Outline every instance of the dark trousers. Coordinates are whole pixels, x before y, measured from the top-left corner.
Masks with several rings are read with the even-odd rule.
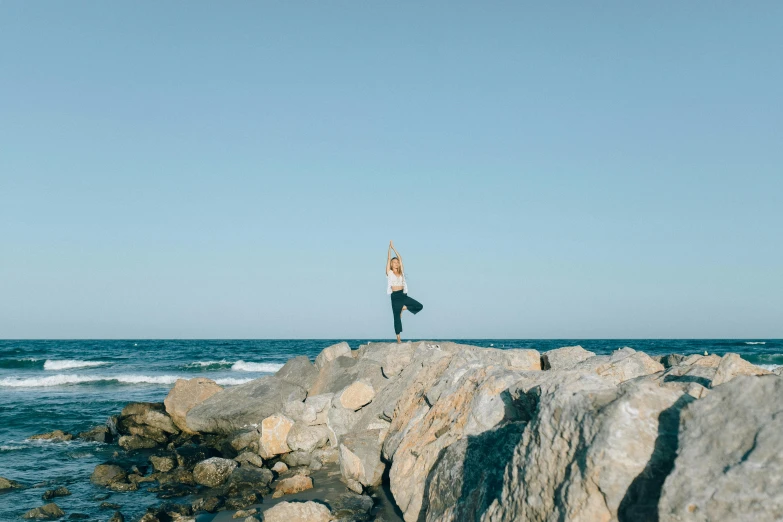
[[[391,303],[393,311],[395,332],[398,336],[402,331],[401,314],[403,306],[407,307],[407,310],[414,314],[417,313],[423,309],[423,305],[403,292],[403,290],[393,291],[391,295]]]

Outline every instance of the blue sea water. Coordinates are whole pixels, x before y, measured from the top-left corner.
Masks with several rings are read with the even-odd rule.
[[[313,359],[323,348],[342,340],[0,340],[0,476],[36,487],[0,493],[0,521],[15,521],[28,509],[44,504],[40,497],[45,490],[64,485],[74,494],[54,500],[67,513],[86,513],[96,520],[107,520],[113,512],[100,509],[95,496],[108,492],[89,483],[89,476],[96,465],[107,461],[118,448],[114,445],[77,441],[64,442],[28,441],[29,436],[58,429],[76,433],[104,423],[109,415],[117,414],[126,403],[136,401],[162,401],[177,378],[208,377],[226,386],[236,385],[276,371],[291,356],[306,355]],[[625,346],[644,351],[650,355],[736,352],[750,362],[769,368],[783,365],[783,340],[761,339],[733,340],[485,340],[454,340],[477,346],[504,348],[533,348],[541,351],[578,344],[601,355]],[[112,493],[108,502],[120,504],[127,520],[137,519],[150,505],[162,502],[151,493],[139,492]],[[353,349],[369,340],[347,340]]]

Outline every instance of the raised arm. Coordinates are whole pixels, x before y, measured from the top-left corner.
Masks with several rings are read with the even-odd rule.
[[[390,242],[390,243],[387,254],[387,259],[385,272],[388,277],[388,275],[390,270],[391,250],[392,250],[391,241]]]
[[[395,248],[392,241],[391,243],[390,241],[390,249],[393,250],[400,263],[400,270],[404,275],[404,266],[403,261],[401,256]]]

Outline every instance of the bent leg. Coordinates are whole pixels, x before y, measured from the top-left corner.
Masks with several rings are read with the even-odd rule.
[[[404,304],[411,313],[415,314],[423,309],[423,305],[414,299],[410,297],[406,296]]]

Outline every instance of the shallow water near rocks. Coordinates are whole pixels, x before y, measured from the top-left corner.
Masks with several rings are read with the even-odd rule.
[[[58,429],[76,433],[104,423],[109,415],[117,414],[127,402],[162,402],[176,378],[209,377],[229,387],[276,371],[291,356],[306,355],[313,359],[325,347],[343,340],[126,340],[94,341],[67,340],[27,341],[0,341],[0,476],[34,487],[0,493],[0,520],[16,520],[28,510],[45,504],[41,497],[46,490],[65,485],[74,494],[53,500],[68,514],[85,513],[98,520],[108,519],[113,511],[100,509],[96,495],[111,494],[107,501],[121,505],[123,514],[130,520],[137,518],[150,506],[164,501],[142,489],[136,492],[114,493],[90,484],[89,477],[96,465],[110,460],[117,446],[75,440],[67,442],[26,440],[29,436]],[[461,343],[494,348],[533,348],[541,351],[578,344],[601,355],[626,345],[650,355],[737,352],[749,361],[769,368],[783,363],[783,340],[748,339],[744,340],[454,340]],[[353,350],[368,340],[347,340]],[[186,502],[185,498],[172,501]]]

